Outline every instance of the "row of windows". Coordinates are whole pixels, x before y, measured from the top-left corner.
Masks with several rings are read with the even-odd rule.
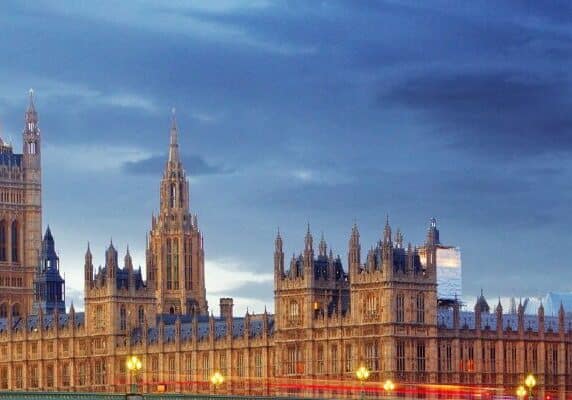
[[[168,290],[174,289],[175,290],[179,289],[180,284],[179,279],[180,254],[179,247],[179,239],[167,239],[166,248],[166,285]],[[185,289],[190,290],[192,287],[191,250],[190,239],[188,239],[183,241],[184,247],[183,251],[184,263],[184,279]]]
[[[24,287],[24,281],[23,277],[15,277],[0,275],[0,287]]]
[[[17,191],[1,190],[0,193],[0,202],[5,203],[12,203],[19,204],[23,203],[24,199],[24,195],[21,191]]]

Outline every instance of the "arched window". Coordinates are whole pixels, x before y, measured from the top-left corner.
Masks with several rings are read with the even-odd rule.
[[[142,325],[144,324],[145,316],[144,307],[142,306],[140,306],[138,312],[138,316],[139,324]]]
[[[121,331],[125,331],[127,326],[127,315],[125,306],[121,306],[120,309],[120,329]]]
[[[299,305],[297,301],[293,300],[289,302],[289,311],[288,315],[290,323],[298,323],[300,318],[300,314]]]
[[[366,309],[366,316],[372,317],[377,315],[378,313],[378,306],[377,297],[375,294],[371,293],[367,295],[365,307]]]
[[[170,315],[171,314],[175,314],[175,310],[174,306],[171,306],[169,310]]]
[[[8,316],[8,307],[6,303],[4,303],[0,305],[0,318],[7,318]]]
[[[18,250],[19,246],[19,230],[18,223],[17,221],[13,221],[11,227],[11,242],[12,250],[11,248],[12,260],[14,262],[18,262],[19,260],[19,254]]]
[[[20,305],[17,303],[12,306],[12,316],[15,317],[19,317],[21,313],[20,309]]]
[[[0,261],[6,261],[7,259],[7,253],[6,248],[7,244],[6,229],[6,222],[7,221],[4,220],[0,221]]]

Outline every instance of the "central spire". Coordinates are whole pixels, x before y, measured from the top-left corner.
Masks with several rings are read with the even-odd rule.
[[[169,160],[170,163],[179,163],[178,135],[178,130],[176,120],[176,109],[172,107],[172,118],[170,132]]]

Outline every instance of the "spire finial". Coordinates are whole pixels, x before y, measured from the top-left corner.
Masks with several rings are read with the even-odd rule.
[[[171,111],[172,113],[172,117],[170,133],[169,159],[169,162],[179,162],[178,139],[178,130],[176,120],[176,109],[173,107]]]
[[[29,109],[34,109],[34,92],[33,88],[30,88],[29,91]]]

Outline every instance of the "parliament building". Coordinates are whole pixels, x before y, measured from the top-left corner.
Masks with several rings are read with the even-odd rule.
[[[151,218],[150,230],[146,234],[146,266],[135,268],[128,248],[122,261],[113,243],[103,250],[105,265],[95,268],[89,244],[84,258],[84,312],[75,312],[73,305],[66,311],[64,286],[52,231],[48,226],[42,238],[41,167],[41,136],[32,92],[24,119],[22,155],[0,139],[0,391],[38,391],[125,392],[134,381],[144,392],[212,392],[211,376],[216,370],[226,378],[216,392],[259,395],[285,393],[315,396],[356,392],[355,370],[363,365],[372,373],[363,387],[374,395],[384,380],[393,379],[398,393],[431,389],[435,384],[465,386],[493,393],[502,392],[512,394],[530,372],[537,377],[536,395],[563,398],[572,391],[572,319],[561,306],[558,315],[545,315],[542,304],[534,315],[527,314],[521,304],[515,312],[505,312],[500,304],[492,309],[481,294],[473,310],[462,310],[459,301],[440,301],[437,294],[437,249],[442,246],[436,221],[431,219],[424,244],[405,243],[403,234],[385,223],[378,240],[363,256],[358,227],[354,224],[349,233],[347,259],[336,257],[323,238],[316,244],[308,226],[301,251],[287,261],[280,232],[274,240],[274,313],[234,315],[232,298],[221,298],[216,314],[206,303],[204,238],[196,214],[191,214],[188,180],[179,155],[178,130],[174,115],[171,123],[169,149],[161,182],[159,213]],[[137,375],[127,370],[126,359],[137,354],[143,367]]]

